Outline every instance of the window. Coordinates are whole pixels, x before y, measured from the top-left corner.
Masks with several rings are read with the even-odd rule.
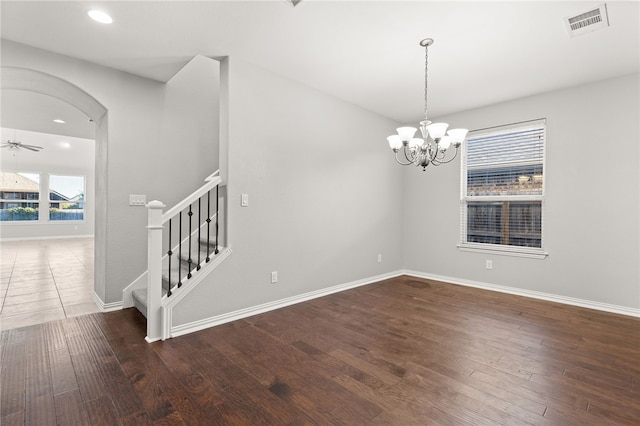
[[[522,123],[471,132],[463,149],[461,189],[461,248],[473,250],[489,250],[544,258],[543,245],[544,166],[545,120],[538,120]]]
[[[9,222],[18,221],[39,221],[39,202],[40,180],[39,174],[18,172],[0,172],[0,221],[5,221]]]
[[[19,222],[30,221],[38,223],[68,221],[84,221],[85,189],[85,176],[50,175],[35,173],[13,172],[0,172],[0,221],[7,222]],[[50,212],[47,216],[47,207]]]
[[[73,176],[49,175],[49,221],[80,220],[84,220],[84,210],[85,178],[82,176]]]

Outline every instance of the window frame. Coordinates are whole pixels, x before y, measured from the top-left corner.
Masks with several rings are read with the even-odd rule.
[[[544,227],[545,219],[545,201],[547,174],[546,152],[547,138],[546,119],[542,118],[475,130],[469,133],[468,139],[480,136],[487,136],[493,134],[503,134],[527,127],[534,126],[541,126],[543,135],[542,156],[542,166],[543,174],[541,194],[501,195],[467,195],[468,186],[467,143],[463,144],[461,151],[460,207],[460,241],[457,248],[462,251],[540,259],[544,259],[548,254],[545,249]],[[540,202],[541,216],[540,247],[530,247],[510,245],[472,242],[468,242],[468,204],[474,202],[483,202],[487,203],[496,202],[525,202],[527,201]]]
[[[39,176],[39,183],[38,199],[34,200],[30,199],[1,199],[0,202],[5,203],[9,202],[28,203],[38,204],[38,219],[34,220],[14,220],[0,221],[1,226],[22,226],[26,225],[30,226],[57,225],[81,224],[87,221],[86,211],[87,195],[87,183],[88,175],[81,173],[79,174],[63,172],[55,172],[41,171],[35,172],[17,171],[12,169],[8,170],[3,169],[2,172],[15,173],[22,173],[35,175]],[[82,177],[84,185],[84,200],[81,202],[70,202],[70,204],[83,204],[83,219],[58,220],[51,220],[50,215],[51,203],[61,203],[61,200],[51,200],[49,195],[50,193],[50,179],[51,175],[58,176]]]
[[[82,223],[86,221],[85,212],[87,177],[84,175],[65,173],[65,174],[53,172],[49,172],[47,175],[47,185],[46,192],[48,207],[46,222],[53,224],[76,223]],[[51,199],[51,192],[53,191],[57,192],[51,186],[51,180],[52,176],[61,177],[73,177],[82,178],[83,182],[83,200],[74,202]],[[82,219],[51,219],[51,214],[52,204],[78,204],[83,206],[82,211]]]

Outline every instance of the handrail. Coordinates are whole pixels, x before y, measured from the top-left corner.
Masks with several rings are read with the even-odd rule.
[[[164,225],[170,219],[180,212],[186,208],[192,203],[201,197],[209,191],[217,186],[223,182],[220,176],[211,175],[206,179],[207,183],[195,191],[190,195],[170,209],[165,212],[162,217],[163,223]]]
[[[212,180],[216,177],[219,177],[220,175],[220,170],[218,170],[214,172],[206,178],[205,177],[205,182],[208,182]]]

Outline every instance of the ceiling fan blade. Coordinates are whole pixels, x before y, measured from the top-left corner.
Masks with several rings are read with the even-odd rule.
[[[1,148],[11,148],[12,146],[13,145],[6,144],[4,145],[2,145]]]
[[[35,152],[39,152],[39,149],[32,148],[31,146],[26,145],[22,145],[19,147],[24,148]]]
[[[24,144],[20,144],[21,147],[30,148],[40,149],[44,149],[43,147],[34,145]]]

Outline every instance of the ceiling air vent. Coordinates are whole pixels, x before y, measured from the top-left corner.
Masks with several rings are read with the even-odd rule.
[[[609,23],[606,4],[603,4],[597,8],[587,11],[572,17],[565,18],[565,25],[570,36],[573,37],[602,29],[609,26]]]

